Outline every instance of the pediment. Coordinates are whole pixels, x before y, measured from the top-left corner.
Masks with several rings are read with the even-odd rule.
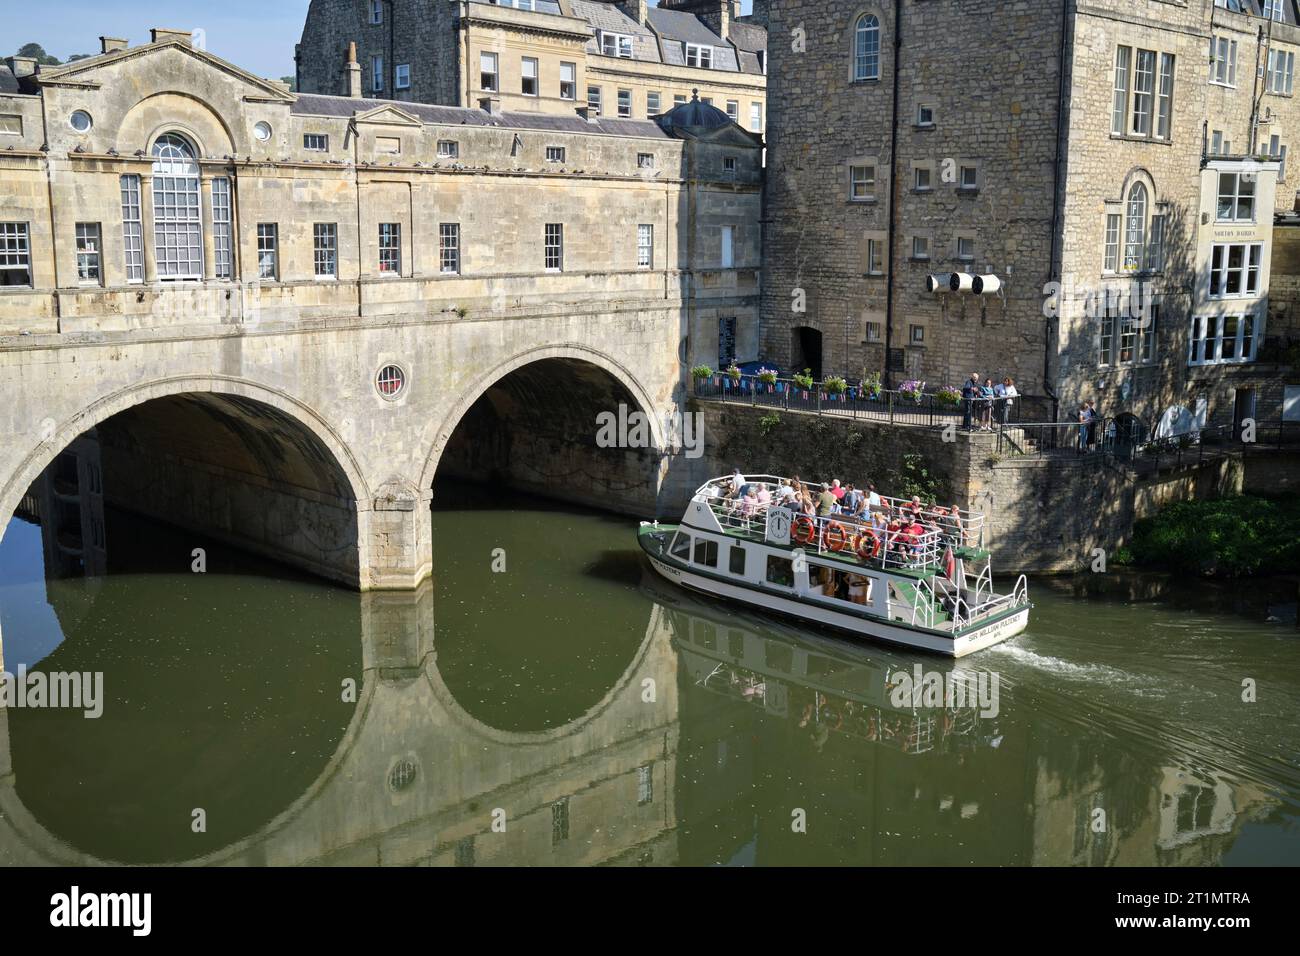
[[[422,128],[424,124],[421,120],[409,113],[395,106],[386,104],[367,111],[355,113],[355,121],[359,124],[363,124]]]

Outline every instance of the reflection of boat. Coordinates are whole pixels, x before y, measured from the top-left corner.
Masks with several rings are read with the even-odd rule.
[[[1000,594],[993,589],[990,553],[983,548],[982,514],[880,497],[873,499],[873,523],[839,515],[820,517],[799,515],[775,504],[790,481],[770,476],[737,477],[710,482],[696,492],[680,525],[643,524],[638,539],[656,571],[668,580],[691,589],[866,637],[959,657],[1010,638],[1026,629],[1030,606],[1023,574],[1011,592]],[[757,504],[745,489],[761,489],[769,494],[773,504]]]
[[[871,742],[912,755],[932,750],[972,749],[982,744],[997,746],[1001,738],[994,718],[983,716],[975,699],[958,705],[916,706],[910,694],[897,692],[908,666],[885,657],[873,657],[837,642],[816,640],[779,632],[757,620],[750,622],[740,615],[717,614],[687,598],[676,600],[652,586],[653,597],[664,609],[680,659],[693,684],[713,694],[755,707],[772,717],[789,720],[810,731]]]

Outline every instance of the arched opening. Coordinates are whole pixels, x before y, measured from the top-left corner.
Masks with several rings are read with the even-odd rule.
[[[0,542],[0,629],[4,670],[42,679],[48,689],[43,703],[14,706],[6,719],[17,797],[40,824],[79,852],[130,863],[186,859],[213,852],[263,827],[318,779],[341,740],[354,707],[340,701],[340,678],[362,673],[359,596],[320,579],[358,584],[358,517],[354,477],[327,444],[329,433],[286,400],[232,383],[226,393],[182,391],[159,396],[162,386],[112,398],[66,427],[52,457],[31,457],[20,481],[35,475]],[[194,808],[207,810],[205,831],[190,830]],[[55,700],[56,681],[76,692]]]
[[[495,494],[506,488],[534,497],[579,504],[608,511],[644,514],[653,512],[659,461],[660,427],[621,377],[592,362],[570,357],[552,357],[525,363],[494,381],[463,414],[436,461],[436,481],[464,482],[492,489]]]
[[[576,357],[560,356],[526,362],[498,377],[464,412],[436,462],[433,484],[432,547],[438,621],[438,669],[456,703],[484,725],[506,731],[533,733],[558,728],[591,711],[623,677],[645,634],[645,605],[637,590],[642,572],[634,541],[635,523],[624,515],[654,515],[661,428],[650,419],[632,381],[618,370]]]
[[[792,329],[791,372],[800,372],[808,369],[816,380],[821,380],[823,373],[822,332],[806,325]]]

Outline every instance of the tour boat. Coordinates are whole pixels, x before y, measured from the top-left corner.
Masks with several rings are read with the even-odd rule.
[[[881,496],[871,509],[880,516],[875,525],[841,515],[813,518],[778,505],[786,479],[765,475],[721,477],[697,489],[679,525],[643,522],[638,539],[656,573],[689,589],[871,639],[959,658],[1024,632],[1031,608],[1025,576],[1021,575],[1010,592],[998,594],[993,587],[991,554],[984,546],[983,514]],[[770,491],[772,503],[757,506],[729,493],[736,483]],[[897,530],[886,526],[889,519],[906,517],[909,523]]]

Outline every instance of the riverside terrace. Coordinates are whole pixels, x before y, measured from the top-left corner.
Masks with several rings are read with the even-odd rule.
[[[961,425],[964,417],[963,401],[959,396],[948,400],[939,392],[913,392],[875,387],[859,382],[831,379],[821,382],[801,382],[788,377],[765,381],[750,373],[734,377],[725,372],[713,372],[709,376],[694,376],[694,396],[700,400],[884,421],[893,424],[928,426]],[[1041,422],[1051,418],[1051,401],[1043,397],[1019,395],[1006,408],[1006,423]],[[976,418],[991,403],[978,399],[973,410]],[[1000,406],[993,404],[991,410],[996,425]]]

